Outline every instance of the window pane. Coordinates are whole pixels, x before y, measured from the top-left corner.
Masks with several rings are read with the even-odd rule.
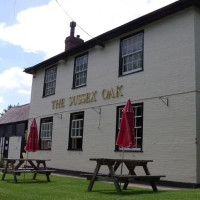
[[[40,136],[40,147],[43,151],[44,149],[46,150],[50,150],[51,148],[52,132],[53,118],[45,118],[41,120]]]
[[[80,113],[76,114],[72,114],[71,119],[71,126],[69,142],[69,149],[75,150],[78,149],[82,149],[82,145],[83,131],[83,119],[84,115],[83,113]]]
[[[80,85],[85,85],[86,83],[87,72],[87,68],[88,62],[87,55],[83,55],[85,56],[77,57],[76,60],[75,69],[75,73],[74,78],[75,76],[74,84],[75,82],[75,87],[82,86]]]
[[[45,75],[44,92],[44,96],[47,96],[51,94],[54,94],[55,92],[56,81],[57,67],[53,67],[53,68],[46,70]]]
[[[139,33],[141,34],[138,34],[129,38],[123,40],[122,43],[122,74],[125,74],[140,70],[142,69],[143,51],[143,33]]]

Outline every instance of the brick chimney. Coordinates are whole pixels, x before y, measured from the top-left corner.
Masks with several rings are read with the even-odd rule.
[[[70,32],[70,36],[68,36],[65,40],[65,51],[67,51],[67,50],[77,46],[83,43],[84,43],[84,39],[83,41],[80,37],[80,35],[77,35],[77,37],[74,37],[75,30],[76,24],[76,22],[72,22],[74,21],[70,22],[70,26],[71,28]]]

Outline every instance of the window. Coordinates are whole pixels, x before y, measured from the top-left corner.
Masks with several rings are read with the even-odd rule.
[[[4,146],[4,142],[5,138],[4,137],[0,137],[0,158],[3,158]]]
[[[47,69],[45,73],[44,88],[44,92],[43,96],[48,96],[54,94],[55,94],[56,82],[57,68],[55,65],[54,67]]]
[[[142,151],[142,146],[143,124],[143,104],[141,103],[139,104],[132,104],[134,112],[135,128],[135,140],[136,144],[134,148],[125,148],[125,150],[130,151]],[[125,105],[117,107],[117,127],[116,140],[119,130],[122,117],[122,111]],[[116,145],[116,150],[121,150],[121,148]]]
[[[5,137],[6,129],[6,127],[4,126],[0,126],[0,137]]]
[[[70,150],[82,150],[83,133],[84,119],[84,113],[82,112],[78,113],[75,113],[71,114],[70,123],[69,139],[69,143],[68,148]]]
[[[51,117],[42,119],[41,118],[40,134],[40,149],[43,150],[51,150],[52,136],[53,119],[54,118]]]
[[[75,62],[74,73],[73,88],[78,88],[76,87],[84,86],[86,85],[87,77],[87,72],[88,58],[88,54],[83,55],[78,57],[76,57]]]
[[[6,126],[5,137],[10,137],[15,135],[14,131],[15,133],[15,129],[14,124],[11,124]]]
[[[4,145],[4,137],[0,137],[0,147],[3,147]]]
[[[25,123],[18,123],[20,124],[16,124],[16,135],[19,136],[25,136]]]
[[[142,32],[140,33],[139,33],[130,37],[122,39],[121,42],[121,48],[120,52],[121,52],[120,58],[120,62],[119,75],[124,75],[136,72],[143,70],[143,32]]]

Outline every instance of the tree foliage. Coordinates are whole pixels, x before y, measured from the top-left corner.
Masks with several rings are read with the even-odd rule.
[[[14,107],[19,106],[19,102],[17,105],[10,105],[12,104],[8,105],[7,109],[3,109],[3,112],[1,113],[0,114],[2,116],[9,110]]]

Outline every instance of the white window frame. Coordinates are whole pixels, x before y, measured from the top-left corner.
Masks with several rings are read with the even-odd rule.
[[[71,138],[82,138],[83,126],[82,127],[83,123],[83,119],[75,119],[77,120],[72,120],[71,124],[72,122],[71,134]]]
[[[82,150],[83,137],[84,119],[84,112],[80,112],[78,113],[72,113],[71,116],[70,125],[69,144],[68,149],[71,150]]]
[[[56,66],[49,69],[46,70],[45,74],[45,78],[44,85],[45,83],[44,90],[44,96],[48,96],[54,94],[55,94],[56,82],[57,71],[57,67]]]
[[[50,122],[46,122],[48,123],[42,123],[41,126],[41,139],[51,139],[52,131],[52,124],[54,123]]]
[[[4,137],[0,137],[0,147],[3,147],[4,143],[4,139],[6,139]]]
[[[40,142],[41,142],[40,146],[41,150],[51,150],[52,138],[52,134],[53,122],[43,122],[42,124],[41,122],[40,138]],[[44,145],[45,140],[48,144],[49,148],[45,148],[45,143]]]
[[[126,75],[134,72],[141,71],[143,68],[143,32],[142,32],[128,38],[122,40],[121,45],[121,60],[122,58],[121,67],[122,75]]]
[[[88,59],[88,54],[86,54],[75,58],[75,62],[74,75],[74,87],[77,88],[75,87],[85,86],[87,81],[87,75]]]

